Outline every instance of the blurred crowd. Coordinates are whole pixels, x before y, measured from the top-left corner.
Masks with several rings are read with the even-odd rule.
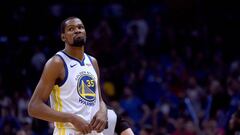
[[[97,58],[101,73],[101,87],[109,99],[109,103],[117,112],[122,114],[130,123],[135,134],[146,135],[230,135],[236,128],[233,118],[239,118],[240,116],[237,112],[240,104],[240,58],[235,45],[239,44],[238,36],[232,33],[239,31],[235,28],[240,19],[236,14],[237,10],[231,2],[213,6],[205,1],[196,1],[185,0],[184,4],[176,1],[155,1],[149,2],[143,1],[121,2],[116,0],[111,2],[73,2],[68,4],[59,2],[40,3],[40,1],[31,4],[18,2],[14,3],[7,2],[0,6],[1,10],[0,51],[0,110],[0,134],[35,135],[43,135],[52,134],[53,124],[32,118],[27,115],[27,104],[37,84],[46,61],[58,51],[64,48],[64,44],[60,39],[60,24],[62,20],[70,16],[76,16],[81,18],[86,28],[87,38],[86,52]]]

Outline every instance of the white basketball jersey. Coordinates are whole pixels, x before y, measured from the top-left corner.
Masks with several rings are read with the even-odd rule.
[[[70,56],[64,52],[62,51],[61,51],[56,54],[57,55],[62,59],[64,63],[65,73],[65,77],[62,83],[58,85],[55,85],[51,93],[50,100],[51,108],[55,109],[56,111],[73,113],[81,117],[85,120],[90,123],[92,119],[95,114],[99,109],[99,92],[97,84],[98,84],[98,78],[90,58],[87,54],[84,54],[84,58],[83,61],[81,61],[77,59]],[[71,123],[67,123],[55,122],[54,125],[58,128],[74,128],[72,124]]]

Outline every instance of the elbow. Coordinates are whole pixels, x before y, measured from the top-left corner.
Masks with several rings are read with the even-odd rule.
[[[28,115],[32,117],[34,117],[35,111],[36,111],[34,103],[30,101],[28,105],[27,111],[28,109]]]

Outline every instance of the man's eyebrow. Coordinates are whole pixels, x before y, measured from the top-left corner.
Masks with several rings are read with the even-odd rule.
[[[79,24],[76,26],[83,26],[84,28],[84,25],[83,24]]]
[[[74,27],[76,25],[68,25],[65,27]]]
[[[71,27],[79,26],[83,26],[84,28],[84,25],[83,24],[79,24],[75,25],[69,24],[71,25],[66,26],[66,28]]]

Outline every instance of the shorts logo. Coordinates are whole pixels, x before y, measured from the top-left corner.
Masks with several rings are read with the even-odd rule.
[[[77,91],[80,97],[79,101],[84,104],[86,105],[90,105],[90,106],[94,105],[96,98],[96,83],[94,78],[89,74],[84,74],[79,77],[78,82]]]

